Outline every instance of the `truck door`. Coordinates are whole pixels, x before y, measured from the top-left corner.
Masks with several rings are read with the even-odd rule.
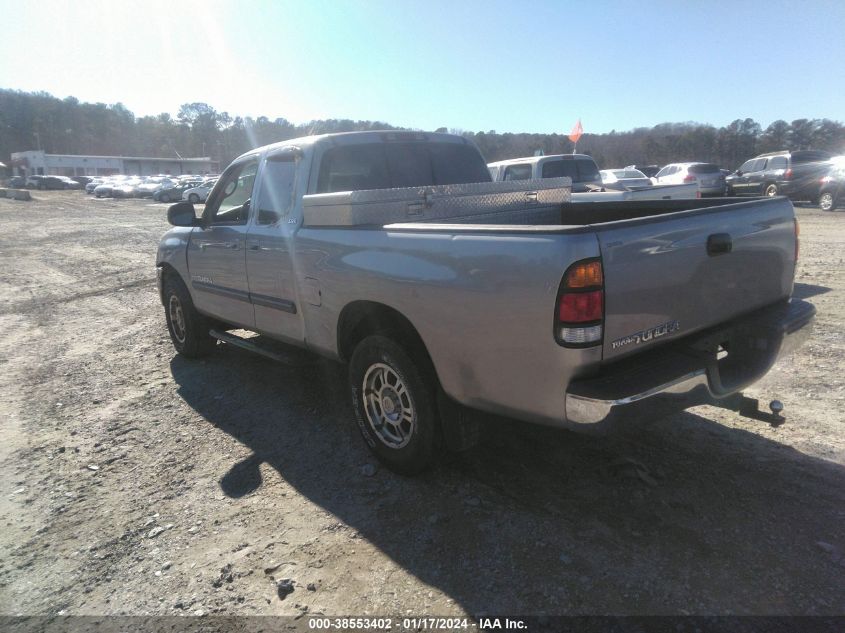
[[[250,159],[231,165],[223,175],[209,198],[203,213],[203,226],[193,229],[188,249],[188,263],[194,303],[200,311],[229,323],[252,328],[255,320],[253,307],[250,301],[246,269],[246,237],[253,187],[257,170],[257,159]]]
[[[298,154],[284,149],[267,157],[262,171],[247,237],[246,261],[250,298],[254,306],[256,330],[296,343],[303,343],[304,337],[300,310],[297,305],[295,275],[293,264],[293,238],[298,223],[292,212],[295,200]]]

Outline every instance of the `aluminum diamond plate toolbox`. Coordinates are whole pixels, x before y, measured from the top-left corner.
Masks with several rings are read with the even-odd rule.
[[[526,211],[568,203],[571,198],[571,178],[564,177],[551,179],[461,184],[374,190],[367,190],[307,195],[303,197],[305,227],[334,226],[382,225],[400,222],[427,222],[460,219],[465,222],[481,222],[498,214],[517,211]]]

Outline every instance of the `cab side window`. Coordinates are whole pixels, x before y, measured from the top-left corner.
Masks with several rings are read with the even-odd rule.
[[[755,162],[755,159],[751,159],[742,164],[738,171],[745,173],[752,171],[753,171],[753,166]]]
[[[271,156],[266,161],[257,202],[257,223],[261,225],[274,224],[287,215],[292,207],[294,196],[294,187],[296,171],[296,161],[288,156]]]
[[[523,165],[512,165],[507,167],[505,171],[504,178],[505,181],[525,180],[530,180],[532,168],[528,163]]]
[[[258,165],[257,160],[251,160],[232,167],[229,171],[222,176],[220,181],[213,191],[213,198],[207,203],[204,214],[209,223],[215,225],[237,225],[246,224],[248,218],[250,203]]]
[[[777,156],[770,159],[768,165],[768,169],[787,169],[787,160],[785,156]]]

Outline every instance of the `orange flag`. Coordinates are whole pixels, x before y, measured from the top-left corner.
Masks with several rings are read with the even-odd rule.
[[[568,137],[572,142],[577,144],[578,141],[583,134],[583,130],[581,122],[579,118],[576,124],[572,129]]]

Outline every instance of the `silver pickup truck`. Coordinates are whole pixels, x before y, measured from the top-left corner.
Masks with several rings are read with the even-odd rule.
[[[807,335],[816,310],[806,302],[790,299],[798,251],[797,224],[788,198],[733,200],[713,199],[570,203],[569,178],[492,183],[481,153],[463,137],[429,133],[364,132],[301,138],[253,150],[236,159],[219,178],[199,218],[190,202],[175,203],[167,212],[173,228],[162,238],[157,257],[159,285],[171,338],[178,353],[192,358],[209,352],[219,340],[273,356],[274,352],[260,341],[291,343],[348,364],[348,388],[361,434],[377,457],[396,472],[415,473],[426,467],[443,447],[458,449],[470,446],[484,424],[480,411],[558,427],[598,428],[632,419],[627,413],[640,407],[682,409],[692,405],[729,402]]]

